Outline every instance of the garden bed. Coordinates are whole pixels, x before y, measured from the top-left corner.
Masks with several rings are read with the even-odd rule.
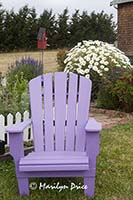
[[[90,115],[91,117],[95,117],[97,121],[101,122],[104,129],[105,128],[110,128],[117,125],[124,124],[130,121],[133,121],[133,113],[127,113],[119,111],[113,110],[101,109],[96,107],[94,103],[92,103],[91,106],[90,111]]]

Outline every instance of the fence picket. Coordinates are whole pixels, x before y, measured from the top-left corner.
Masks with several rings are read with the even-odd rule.
[[[23,139],[24,141],[28,141],[29,135],[29,127],[24,130]],[[29,120],[29,112],[27,111],[26,110],[23,114],[23,121],[27,120],[28,118]]]
[[[30,130],[30,140],[33,140],[33,130],[31,125]]]
[[[6,117],[1,114],[0,115],[0,140],[2,140],[6,142],[7,146],[9,146],[9,136],[7,132],[6,134],[6,129],[9,125],[10,126],[15,123],[20,123],[22,121],[29,119],[29,115],[30,115],[28,111],[26,111],[22,114],[18,112],[16,113],[15,118],[15,120],[12,114],[10,113],[6,116],[8,117]],[[31,141],[33,138],[32,129],[33,128],[29,126],[28,128],[24,130],[23,140],[26,141]],[[30,130],[30,136],[29,133],[29,128]],[[7,134],[7,138],[6,136]]]
[[[10,112],[7,116],[7,126],[11,126],[13,123],[13,116]],[[9,144],[9,134],[7,132],[7,144]]]
[[[0,115],[0,139],[4,141],[5,141],[5,119],[3,115]]]
[[[20,123],[21,122],[21,118],[22,118],[20,113],[18,111],[15,116],[15,123]]]

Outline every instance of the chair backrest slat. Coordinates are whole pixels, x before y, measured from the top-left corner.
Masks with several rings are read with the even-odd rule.
[[[54,147],[53,130],[53,96],[52,79],[52,75],[53,74],[49,73],[45,75],[44,76],[44,120],[45,126],[44,124],[45,130],[45,134],[44,132],[45,138],[45,151],[54,151]]]
[[[40,76],[30,81],[29,85],[30,93],[30,101],[31,109],[32,121],[33,127],[34,143],[35,151],[42,151],[44,150],[43,135],[43,124],[42,107],[42,89],[41,85],[42,81],[42,77]]]
[[[68,96],[68,100],[67,115],[67,119],[66,136],[66,150],[70,151],[74,151],[74,145],[75,129],[76,112],[76,106],[77,94],[77,90],[78,76],[75,74],[70,73],[69,78],[69,83]]]
[[[64,150],[64,132],[65,128],[66,110],[66,89],[67,77],[66,73],[61,72],[59,73],[55,73],[54,80],[54,84],[55,102],[55,150],[57,151]]]
[[[90,104],[91,88],[91,81],[87,79],[83,78],[85,77],[80,76],[79,85],[79,91],[78,104],[78,108],[77,123],[76,140],[76,146],[75,150],[78,151],[84,151],[85,145],[85,135],[86,137],[85,130],[85,126],[87,122],[88,118],[88,111]]]
[[[90,102],[91,90],[91,82],[90,80],[72,73],[68,74],[61,72],[56,73],[52,74],[51,73],[40,76],[31,80],[29,84],[30,92],[31,114],[33,126],[33,131],[35,151],[85,151],[85,126],[87,122],[88,118]]]

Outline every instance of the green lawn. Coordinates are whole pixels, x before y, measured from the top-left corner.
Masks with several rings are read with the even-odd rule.
[[[101,149],[100,154],[98,158],[97,167],[96,189],[95,196],[94,200],[133,200],[133,191],[131,187],[132,182],[130,178],[133,178],[133,166],[131,162],[131,157],[133,154],[131,145],[133,140],[133,123],[129,123],[124,125],[117,126],[113,128],[102,131],[101,136]],[[6,161],[8,162],[2,161],[4,162],[0,162],[0,200],[20,200],[19,193],[18,195],[17,185],[14,168],[14,165],[12,161]],[[77,191],[75,190],[71,191],[67,189],[59,193],[57,190],[43,190],[45,191],[39,190],[31,191],[30,197],[24,197],[23,200],[83,200],[87,200],[88,198],[84,196],[82,189]],[[70,185],[70,181],[74,182],[77,184],[84,182],[82,178],[78,178],[68,179],[63,178],[61,179],[33,179],[29,182],[35,182],[39,184],[40,181],[44,183],[44,182],[52,184],[56,182],[60,182],[60,185]]]

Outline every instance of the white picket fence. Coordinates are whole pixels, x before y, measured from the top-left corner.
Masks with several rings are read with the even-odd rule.
[[[6,129],[7,127],[12,125],[13,124],[19,123],[28,119],[29,119],[29,113],[30,112],[26,111],[22,114],[18,112],[16,113],[15,118],[15,120],[12,114],[10,112],[6,117],[2,115],[0,115],[0,140],[1,140],[5,141],[7,146],[9,146],[9,136],[7,132],[6,134]],[[32,128],[30,125],[29,127],[28,127],[24,130],[23,139],[23,140],[27,142],[32,140],[33,139]]]

